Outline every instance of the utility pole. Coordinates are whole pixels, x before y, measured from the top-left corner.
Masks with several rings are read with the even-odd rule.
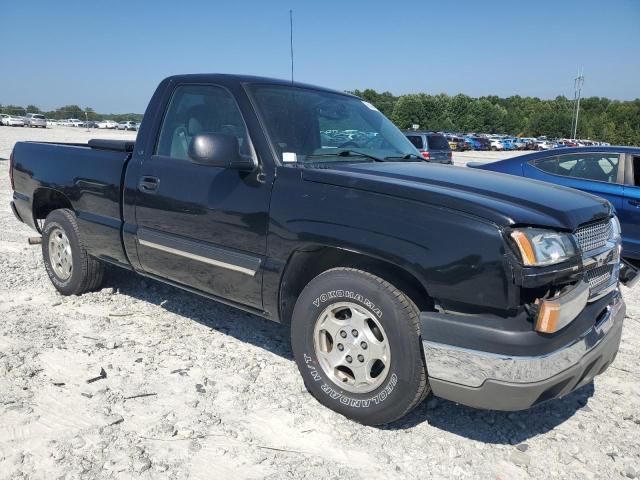
[[[572,139],[577,139],[577,132],[579,117],[579,113],[582,89],[584,82],[583,68],[574,80],[574,102],[572,120],[572,127],[571,129]]]

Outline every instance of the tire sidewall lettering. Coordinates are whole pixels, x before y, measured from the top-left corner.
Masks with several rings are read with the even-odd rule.
[[[373,302],[363,295],[349,290],[338,289],[327,291],[319,295],[312,303],[316,308],[320,308],[320,306],[338,299],[349,299],[360,303],[372,311],[378,318],[382,318],[383,314],[381,309]]]

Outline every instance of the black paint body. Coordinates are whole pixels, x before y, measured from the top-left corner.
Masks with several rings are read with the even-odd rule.
[[[37,229],[36,218],[52,198],[75,210],[88,251],[96,257],[280,321],[281,317],[281,292],[283,276],[294,252],[326,246],[389,262],[419,281],[437,304],[459,312],[490,312],[506,319],[522,311],[521,291],[524,286],[536,287],[536,282],[519,263],[505,239],[505,231],[513,226],[539,226],[570,232],[583,223],[609,216],[612,210],[606,201],[569,189],[497,173],[417,162],[338,164],[330,168],[314,169],[295,164],[283,165],[275,155],[246,90],[246,84],[289,83],[269,79],[228,75],[183,75],[163,80],[147,108],[135,145],[119,142],[91,146],[19,142],[13,151],[14,203],[18,216],[27,224]],[[183,84],[214,84],[226,88],[236,97],[258,159],[258,168],[249,172],[197,164],[152,155],[163,115],[174,87]],[[176,248],[200,257],[188,258],[142,244],[139,237],[144,230],[165,248]],[[253,275],[200,261],[208,255],[213,260],[237,259],[237,264],[255,270]],[[154,193],[141,191],[139,184],[144,177],[160,180]],[[569,275],[569,271],[546,269],[545,281]]]

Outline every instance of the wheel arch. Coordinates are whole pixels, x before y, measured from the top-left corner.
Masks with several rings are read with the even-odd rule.
[[[383,278],[407,295],[420,310],[433,310],[433,300],[428,293],[424,284],[417,275],[408,269],[367,253],[333,246],[316,245],[303,247],[296,250],[291,254],[281,277],[278,293],[278,309],[280,322],[290,324],[293,311],[297,298],[308,283],[318,275],[325,271],[338,267],[356,268]]]
[[[65,194],[55,189],[44,187],[42,187],[35,190],[33,195],[32,212],[35,227],[41,234],[41,227],[38,220],[44,220],[52,211],[65,208],[75,211],[74,210],[71,202]]]

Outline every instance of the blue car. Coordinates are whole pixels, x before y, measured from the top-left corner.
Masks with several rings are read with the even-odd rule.
[[[640,147],[613,147],[593,146],[591,147],[568,147],[556,150],[542,151],[487,164],[470,163],[470,167],[488,170],[526,177],[577,189],[605,198],[613,205],[622,227],[623,247],[622,256],[635,260],[640,260]]]
[[[471,145],[471,149],[476,150],[481,150],[482,146],[482,145],[479,139],[474,137],[468,136],[467,136],[463,139]]]
[[[516,150],[517,148],[515,144],[512,139],[506,138],[504,140],[503,138],[501,142],[503,146],[504,151],[505,150]]]

